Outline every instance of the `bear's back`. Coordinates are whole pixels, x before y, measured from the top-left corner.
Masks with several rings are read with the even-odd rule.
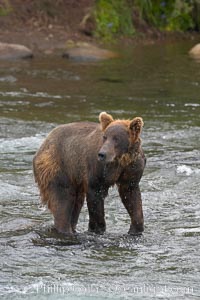
[[[73,122],[75,123],[71,123],[60,125],[55,128],[51,131],[47,137],[47,139],[53,137],[53,138],[58,137],[67,137],[65,138],[72,136],[86,136],[95,130],[100,126],[96,123],[92,122]]]
[[[64,170],[72,177],[81,179],[82,175],[87,173],[88,164],[92,163],[93,166],[97,163],[97,159],[98,151],[102,142],[102,133],[100,125],[96,123],[90,122],[75,122],[77,123],[72,123],[60,125],[51,131],[46,138],[39,149],[34,158],[34,165],[35,175],[37,175],[37,165],[42,164],[45,169],[51,169]]]

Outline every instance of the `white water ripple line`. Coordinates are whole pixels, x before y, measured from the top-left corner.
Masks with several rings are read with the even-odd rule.
[[[0,153],[8,153],[12,152],[13,153],[15,152],[18,153],[20,149],[21,151],[19,152],[24,152],[28,150],[36,150],[39,146],[44,138],[45,137],[39,134],[38,135],[30,137],[24,137],[10,140],[8,139],[0,139]]]
[[[17,81],[17,80],[14,76],[10,75],[9,76],[1,77],[0,78],[0,82],[8,82],[13,83]]]
[[[200,105],[199,103],[185,103],[184,106],[187,107],[199,107]]]
[[[8,92],[4,92],[0,91],[0,95],[6,97],[16,97],[21,98],[26,96],[33,97],[50,98],[58,99],[62,99],[64,97],[59,95],[51,95],[47,93],[43,92],[39,92],[32,94],[34,93],[22,92],[14,92],[16,91]],[[65,97],[71,97],[69,96],[64,96]]]
[[[189,176],[194,173],[197,174],[199,174],[200,173],[200,169],[193,169],[190,167],[186,165],[180,165],[179,167],[178,165],[176,170],[178,174],[186,174],[184,175]]]

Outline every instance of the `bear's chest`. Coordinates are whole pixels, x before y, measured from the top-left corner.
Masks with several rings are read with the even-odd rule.
[[[117,165],[113,164],[109,164],[111,165],[106,165],[102,167],[98,175],[98,182],[109,187],[114,185],[118,180],[120,176],[121,172],[121,168]]]

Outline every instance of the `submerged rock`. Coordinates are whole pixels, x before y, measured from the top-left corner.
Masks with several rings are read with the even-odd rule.
[[[105,49],[100,48],[92,45],[83,43],[84,44],[80,44],[74,45],[66,50],[66,51],[63,55],[64,58],[66,58],[79,61],[95,61],[104,60],[106,59],[115,58],[119,56],[118,54],[112,51]]]
[[[199,43],[195,45],[189,52],[190,55],[195,58],[200,59],[200,43]]]
[[[9,59],[17,59],[32,58],[33,56],[33,55],[32,51],[28,48],[22,45],[15,44],[1,43],[0,41],[0,59],[4,60]]]

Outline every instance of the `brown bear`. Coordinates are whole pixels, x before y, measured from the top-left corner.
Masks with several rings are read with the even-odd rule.
[[[114,120],[113,117],[105,112],[102,112],[99,116],[100,124],[89,122],[80,122],[61,125],[50,132],[33,159],[34,175],[40,190],[41,199],[43,204],[47,204],[54,217],[55,228],[60,232],[70,234],[75,232],[80,212],[84,202],[84,198],[86,198],[89,215],[89,223],[88,230],[97,233],[104,233],[106,226],[104,212],[104,200],[108,193],[108,188],[116,184],[122,201],[131,218],[131,223],[129,231],[130,234],[140,234],[143,230],[143,216],[141,195],[139,185],[140,180],[142,176],[146,160],[142,149],[140,136],[143,125],[143,118],[137,117],[132,120]]]

